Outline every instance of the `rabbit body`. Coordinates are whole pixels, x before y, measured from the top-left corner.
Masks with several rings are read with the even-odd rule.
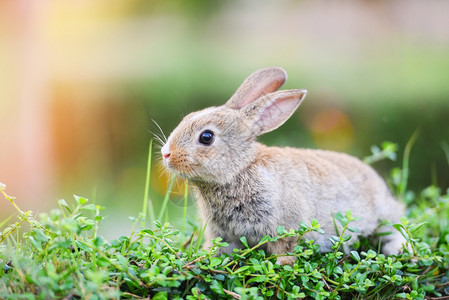
[[[207,239],[221,237],[230,244],[227,251],[241,247],[240,237],[245,236],[250,246],[255,246],[264,235],[275,236],[277,227],[281,225],[287,228],[298,228],[300,222],[317,218],[325,234],[312,233],[308,236],[321,245],[321,251],[330,251],[332,245],[329,238],[336,233],[331,213],[351,211],[354,216],[362,216],[361,220],[354,222],[353,227],[360,229],[353,236],[352,241],[356,240],[358,235],[366,236],[372,234],[378,228],[380,219],[386,219],[398,223],[403,208],[394,200],[385,184],[375,171],[357,159],[345,154],[328,151],[304,149],[269,147],[257,143],[257,158],[248,168],[237,174],[234,181],[223,185],[194,183],[194,194],[198,201],[202,218],[208,220]],[[281,253],[293,250],[297,240],[290,239],[287,244],[275,245],[269,244],[267,250],[271,253]],[[391,254],[400,249],[385,250]]]
[[[330,151],[292,148],[268,147],[255,141],[257,136],[277,128],[287,120],[305,97],[306,90],[276,91],[286,79],[285,71],[279,68],[266,68],[251,74],[226,104],[219,107],[212,107],[187,115],[169,137],[162,150],[165,165],[174,172],[189,179],[203,220],[206,224],[206,240],[221,237],[229,244],[229,248],[220,250],[229,253],[235,248],[242,248],[240,237],[245,236],[250,246],[256,245],[264,235],[275,236],[277,227],[282,225],[287,229],[297,229],[300,222],[317,218],[325,234],[310,233],[308,237],[320,244],[322,251],[329,251],[332,245],[329,238],[336,233],[331,213],[351,211],[353,215],[362,218],[352,224],[360,231],[353,234],[352,242],[360,235],[366,236],[374,233],[384,219],[397,223],[403,214],[403,208],[392,196],[386,184],[372,168],[352,156]],[[266,244],[265,250],[273,254],[292,252],[297,240],[289,238]],[[383,252],[387,254],[398,253],[404,240],[398,231],[386,236],[383,241]],[[292,263],[287,258],[279,263]]]

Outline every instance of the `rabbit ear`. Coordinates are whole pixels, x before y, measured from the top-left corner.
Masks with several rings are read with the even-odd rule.
[[[231,98],[227,101],[226,106],[231,107],[229,108],[239,109],[256,100],[264,95],[278,90],[287,79],[287,74],[282,68],[276,67],[269,67],[271,68],[266,68],[256,71],[247,77]]]
[[[257,136],[275,129],[282,125],[293,113],[298,107],[307,94],[307,90],[285,90],[272,93],[266,95],[253,102],[242,109],[245,116],[245,122],[251,129],[252,135]]]

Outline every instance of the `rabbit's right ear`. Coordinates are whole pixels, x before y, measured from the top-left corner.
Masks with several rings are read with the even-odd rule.
[[[225,105],[231,108],[239,109],[256,100],[265,95],[273,92],[279,89],[287,79],[287,73],[282,68],[276,67],[269,67],[271,68],[266,68],[256,71],[247,77],[231,98],[229,99]]]
[[[274,92],[262,97],[246,106],[241,110],[243,114],[245,127],[251,130],[251,136],[257,136],[275,129],[282,125],[294,112],[305,98],[307,91],[303,89],[298,89],[296,90],[285,90]]]

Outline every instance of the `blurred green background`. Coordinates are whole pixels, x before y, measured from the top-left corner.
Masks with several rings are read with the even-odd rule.
[[[186,113],[209,106],[223,104],[248,74],[262,67],[281,66],[289,73],[289,79],[283,88],[306,88],[309,92],[298,112],[281,128],[260,138],[267,144],[319,148],[342,151],[361,157],[368,155],[370,146],[386,140],[398,143],[402,152],[405,144],[416,129],[421,132],[411,154],[410,188],[417,190],[434,183],[445,189],[449,187],[449,154],[443,150],[449,141],[449,1],[425,1],[358,1],[354,0],[338,1],[210,1],[84,0],[80,1],[18,0],[0,2],[0,181],[8,185],[8,193],[17,196],[21,208],[42,212],[56,206],[59,198],[71,199],[73,193],[90,198],[107,207],[105,224],[112,236],[129,230],[128,216],[137,215],[142,205],[148,148],[152,133],[158,131],[151,119],[155,119],[168,136]],[[150,196],[157,210],[170,180],[160,171],[160,156],[155,149]],[[175,224],[177,213],[181,211],[183,186],[179,185],[170,200],[169,210]],[[14,213],[9,203],[0,200],[1,219]],[[400,162],[383,163],[374,165],[382,174]],[[195,206],[190,202],[189,213],[195,219]]]

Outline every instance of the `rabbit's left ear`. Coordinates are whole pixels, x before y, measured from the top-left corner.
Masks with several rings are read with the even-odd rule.
[[[239,109],[267,94],[275,91],[279,89],[287,79],[287,73],[282,68],[276,67],[270,67],[255,71],[244,80],[244,81],[231,98],[227,101],[225,105],[234,109]]]
[[[245,124],[250,127],[252,134],[256,136],[272,131],[280,126],[293,114],[307,94],[306,90],[301,89],[299,90],[285,90],[272,93],[266,95],[249,104],[242,109]]]

